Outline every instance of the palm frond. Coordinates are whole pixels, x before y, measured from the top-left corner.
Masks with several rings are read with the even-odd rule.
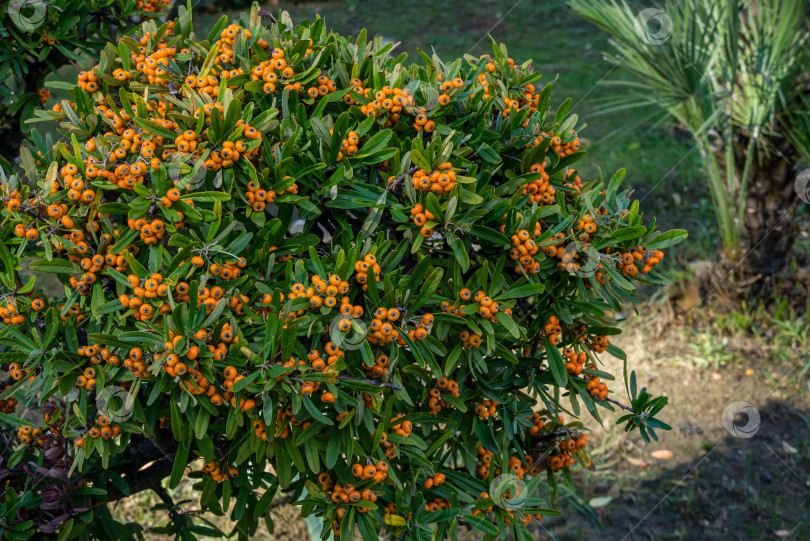
[[[571,9],[608,34],[613,50],[605,57],[624,74],[624,79],[605,82],[617,89],[617,93],[603,103],[602,110],[611,112],[643,108],[656,107],[693,133],[704,163],[721,235],[726,246],[734,250],[739,246],[750,169],[759,149],[766,150],[768,138],[787,136],[804,158],[810,160],[810,83],[797,84],[807,72],[810,61],[810,37],[805,0],[681,0],[658,9],[658,18],[666,18],[672,35],[653,41],[640,31],[646,11],[635,13],[626,0],[570,0]],[[740,133],[749,144],[740,172],[732,143]],[[718,140],[724,154],[725,170],[721,170],[717,144]],[[804,103],[802,113],[791,112],[797,103]],[[709,141],[709,133],[717,134],[716,141]]]

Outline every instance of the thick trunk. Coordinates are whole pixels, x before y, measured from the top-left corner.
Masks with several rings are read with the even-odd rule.
[[[801,201],[795,192],[794,183],[800,158],[797,152],[784,138],[776,139],[765,139],[765,149],[757,148],[755,158],[749,169],[739,254],[724,254],[735,263],[735,274],[745,278],[770,276],[778,273],[786,267],[794,244],[800,232],[800,225],[796,212]],[[734,142],[735,173],[737,178],[741,180],[749,143],[748,137],[737,135]],[[719,149],[716,154],[721,171],[725,171],[725,154]]]

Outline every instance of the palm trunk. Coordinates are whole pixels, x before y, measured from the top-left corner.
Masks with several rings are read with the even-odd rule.
[[[762,145],[754,148],[755,156],[749,165],[740,236],[739,249],[734,253],[723,254],[734,264],[736,275],[748,278],[758,276],[762,278],[776,274],[786,266],[794,244],[800,232],[799,221],[795,214],[801,201],[794,190],[795,170],[800,158],[794,147],[784,138],[761,137]],[[737,132],[733,140],[734,172],[739,188],[745,173],[746,157],[749,151],[750,137]],[[714,153],[721,171],[726,171],[726,153],[721,149],[716,149]]]

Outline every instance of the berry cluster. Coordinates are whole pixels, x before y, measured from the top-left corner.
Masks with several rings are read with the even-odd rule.
[[[375,491],[367,488],[361,490],[352,483],[348,483],[344,485],[333,485],[329,473],[320,473],[319,478],[322,488],[329,496],[332,502],[338,506],[335,512],[336,519],[331,523],[330,527],[337,537],[340,531],[341,520],[346,516],[347,509],[339,504],[355,504],[362,501],[376,502],[378,497]],[[373,469],[377,472],[371,477],[378,483],[377,478],[385,479],[388,466],[384,461],[378,461],[377,466],[369,465],[364,468],[359,464],[355,464],[352,469],[355,476],[361,479],[369,479],[364,472]],[[366,513],[371,508],[363,506],[356,506],[358,513]],[[362,475],[356,475],[355,470],[359,465]]]
[[[299,81],[292,82],[291,80],[297,74],[292,66],[288,64],[285,51],[282,48],[276,47],[270,53],[271,58],[260,62],[251,72],[251,80],[257,81],[260,80],[264,82],[262,88],[263,94],[273,94],[280,88],[286,91],[303,92],[303,84]],[[263,50],[269,47],[268,43],[260,37],[255,44]],[[304,58],[308,57],[312,53],[311,49],[307,49]],[[240,28],[242,28],[237,26],[233,34]],[[309,44],[313,44],[310,39]],[[229,62],[234,59],[230,58]]]
[[[547,459],[547,465],[548,469],[554,472],[558,471],[564,468],[569,468],[574,465],[575,462],[576,461],[565,452],[559,454],[554,455],[550,455]]]
[[[475,411],[479,418],[486,419],[496,414],[496,408],[498,404],[497,400],[484,399],[482,404],[476,404]]]
[[[0,412],[7,414],[11,414],[15,413],[18,402],[14,396],[8,396],[10,397],[0,400]],[[4,386],[0,387],[0,392],[5,391],[13,385],[9,384]]]
[[[53,37],[49,36],[48,32],[43,32],[41,36],[40,37],[40,41],[47,44],[51,46],[55,45],[56,41]]]
[[[583,185],[582,180],[576,173],[576,170],[571,169],[567,169],[563,176],[564,180],[569,181],[564,183],[564,187],[565,186],[572,189],[572,193],[579,194],[581,189]]]
[[[435,193],[435,194],[448,195],[456,184],[456,175],[451,162],[446,162],[437,166],[433,171],[429,172],[423,169],[419,169],[413,174],[412,179],[413,187],[417,190]]]
[[[354,85],[353,90],[370,101],[360,106],[362,113],[369,117],[376,117],[381,122],[384,118],[386,126],[395,126],[399,121],[404,110],[414,105],[414,101],[408,89],[386,86],[375,92],[371,87],[363,88],[360,79],[355,79],[350,83]],[[431,125],[426,127],[426,131],[435,129],[435,122]],[[425,127],[425,122],[420,125]],[[345,99],[346,104],[350,102]]]
[[[137,275],[132,274],[127,277],[127,284],[134,289],[131,295],[123,293],[119,296],[119,300],[124,308],[130,308],[133,318],[140,321],[147,321],[157,315],[171,312],[171,305],[160,298],[169,295],[169,286],[164,282],[161,274],[156,273],[143,280],[139,279]],[[157,311],[154,305],[159,304]]]
[[[410,212],[413,217],[414,224],[421,227],[420,233],[423,237],[428,238],[434,234],[434,228],[427,225],[427,221],[434,220],[437,218],[429,210],[425,209],[422,205],[417,203],[411,210]],[[392,179],[397,177],[391,177]]]
[[[552,315],[548,317],[548,318],[543,328],[543,333],[548,339],[549,343],[553,346],[559,345],[562,340],[562,330],[558,316]]]
[[[381,271],[381,267],[377,262],[376,257],[372,254],[367,254],[363,259],[356,262],[354,266],[355,272],[356,272],[355,281],[363,286],[363,291],[368,291],[367,287],[368,273],[371,272],[376,280],[374,281],[379,281]]]
[[[118,366],[121,362],[119,357],[115,355],[107,348],[97,344],[90,344],[86,346],[80,346],[77,352],[80,356],[87,358],[92,365],[99,365],[105,362],[110,365],[114,366]]]
[[[587,444],[587,434],[583,432],[574,437],[573,437],[560,441],[558,445],[560,450],[571,454],[576,453],[584,449]]]
[[[236,478],[238,476],[239,472],[238,468],[234,467],[230,467],[227,471],[223,471],[216,461],[211,461],[206,463],[202,470],[204,474],[211,476],[215,482],[221,482],[227,480]]]
[[[578,377],[581,373],[587,360],[587,354],[584,352],[577,353],[572,347],[564,347],[561,353],[565,359],[565,367],[567,372]]]
[[[481,464],[476,470],[478,477],[484,479],[489,477],[490,472],[490,468],[493,456],[493,452],[487,449],[480,444],[477,448],[478,460]]]
[[[446,401],[442,399],[442,391],[446,391],[452,396],[456,398],[460,396],[460,389],[458,383],[454,380],[443,377],[438,380],[435,388],[430,389],[429,393],[428,406],[431,413],[435,415],[439,413],[442,408],[451,407]]]
[[[600,400],[605,400],[608,395],[608,388],[605,383],[600,381],[600,378],[595,376],[591,377],[586,386],[586,389],[592,397],[597,398]]]
[[[532,238],[527,230],[521,230],[516,234],[511,236],[511,240],[513,247],[510,252],[510,259],[517,262],[513,270],[518,274],[524,273],[527,274],[537,274],[540,269],[540,265],[533,257],[540,249]]]
[[[528,429],[531,436],[535,436],[539,434],[543,430],[545,423],[538,412],[534,412],[532,416],[526,419],[532,423],[532,427]]]
[[[94,439],[99,439],[108,440],[117,437],[121,434],[122,429],[120,425],[112,425],[110,418],[106,415],[99,415],[96,420],[96,426],[91,427],[87,432],[87,437]],[[84,437],[73,440],[77,447],[84,447],[85,443]]]
[[[580,139],[574,130],[570,130],[569,135],[565,135],[563,140],[560,136],[555,136],[552,129],[548,133],[544,132],[539,133],[544,138],[551,137],[550,148],[561,157],[562,157],[575,153],[580,147]]]
[[[428,490],[432,488],[437,488],[443,485],[446,478],[445,474],[441,473],[435,473],[432,477],[428,477],[423,483],[422,487]]]
[[[17,437],[21,443],[28,445],[32,444],[40,446],[44,445],[44,439],[42,438],[43,432],[42,428],[36,427],[36,428],[31,425],[22,425],[17,430]]]
[[[83,388],[89,391],[95,391],[97,382],[96,377],[97,373],[95,367],[86,367],[81,375],[78,376],[75,382],[75,386]]]
[[[481,346],[483,342],[481,335],[476,333],[463,330],[459,335],[463,347],[469,349],[477,348]]]
[[[352,473],[357,479],[370,480],[372,479],[377,483],[384,481],[387,476],[388,466],[384,461],[380,461],[375,465],[371,464],[364,466],[356,462],[352,467]]]
[[[550,177],[544,169],[547,164],[547,160],[540,163],[536,163],[530,166],[529,171],[532,173],[537,173],[541,175],[540,178],[534,180],[520,187],[522,195],[529,195],[529,203],[536,203],[540,205],[549,205],[554,203],[556,190],[549,182]]]
[[[368,366],[363,363],[363,367],[366,371],[369,378],[376,379],[382,379],[387,375],[390,364],[390,360],[388,356],[380,353],[375,359],[375,362],[373,366]]]
[[[136,378],[149,378],[151,375],[147,367],[147,361],[151,360],[147,357],[145,360],[143,350],[139,347],[134,347],[129,350],[123,363],[126,368],[131,371]]]
[[[50,91],[47,91],[49,90],[42,88],[37,89],[37,94],[41,104],[43,105],[50,99],[51,95]],[[43,34],[43,38],[47,35]]]
[[[404,414],[396,414],[390,421],[390,427],[394,433],[407,438],[410,434],[413,428],[412,422],[407,420],[400,422],[396,422],[401,418],[405,416]]]
[[[487,54],[482,54],[476,64],[482,61],[485,65],[484,70],[478,77],[478,81],[483,88],[485,97],[491,97],[490,89],[490,80],[487,76],[487,74],[500,75],[502,70],[496,62]],[[510,72],[515,68],[515,62],[512,58],[508,58],[507,60]]]
[[[263,212],[267,204],[274,203],[279,196],[284,194],[289,193],[294,195],[298,193],[298,186],[294,182],[289,186],[278,192],[271,190],[265,190],[260,187],[258,182],[254,181],[250,181],[247,185],[247,192],[245,198],[255,212]],[[284,181],[285,183],[289,177],[285,177]]]
[[[337,161],[341,161],[344,156],[355,156],[358,152],[359,137],[356,132],[350,130],[347,135],[346,138],[341,141],[340,148],[337,157]]]
[[[639,271],[644,274],[651,272],[654,267],[657,266],[664,256],[663,252],[659,250],[647,250],[644,246],[639,246],[631,252],[627,252],[621,256],[620,270],[623,276],[635,276]]]
[[[165,7],[169,6],[172,0],[136,0],[135,8],[143,11],[149,13],[161,13]]]
[[[316,294],[309,297],[311,306],[318,309],[321,306],[325,306],[331,309],[338,305],[337,296],[344,295],[349,292],[350,287],[349,283],[342,279],[337,275],[333,274],[329,276],[328,281],[322,279],[317,275],[313,275],[311,279]],[[352,306],[352,315],[356,308],[350,304],[348,297],[342,297],[340,306],[341,312],[348,315],[348,307]],[[360,307],[360,314],[362,315],[361,309]]]
[[[9,303],[5,306],[0,307],[0,317],[5,325],[17,325],[21,324],[25,321],[25,317],[22,314],[18,313],[17,307],[13,303]],[[17,362],[12,364],[17,365]],[[20,379],[19,377],[14,379]]]
[[[325,96],[332,92],[336,92],[337,88],[336,81],[331,80],[327,75],[323,74],[317,77],[318,86],[312,86],[307,89],[307,95],[311,98],[316,98]]]

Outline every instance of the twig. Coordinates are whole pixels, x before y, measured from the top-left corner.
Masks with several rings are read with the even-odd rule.
[[[418,167],[414,166],[402,174],[397,176],[397,177],[393,182],[389,183],[386,189],[393,192],[397,189],[406,176],[411,175],[419,169]]]
[[[173,500],[169,494],[167,490],[162,487],[159,482],[156,486],[152,487],[153,492],[163,501],[163,503],[170,506],[169,512],[169,516],[173,521],[182,515],[183,513],[181,508],[175,504]]]
[[[336,379],[347,381],[349,381],[371,385],[373,386],[384,387],[398,391],[403,389],[399,386],[394,384],[367,379],[358,379],[343,375],[339,375]]]
[[[171,497],[166,490],[162,486],[158,485],[152,488],[153,492],[166,504],[171,505],[172,507],[176,507]]]
[[[21,288],[24,286],[19,271],[18,272],[15,268],[14,272],[15,284],[15,288],[13,292],[14,295],[16,296]]]
[[[619,402],[615,400],[610,398],[606,398],[605,400],[621,408],[634,414],[638,414],[637,413],[633,408],[626,406]]]

